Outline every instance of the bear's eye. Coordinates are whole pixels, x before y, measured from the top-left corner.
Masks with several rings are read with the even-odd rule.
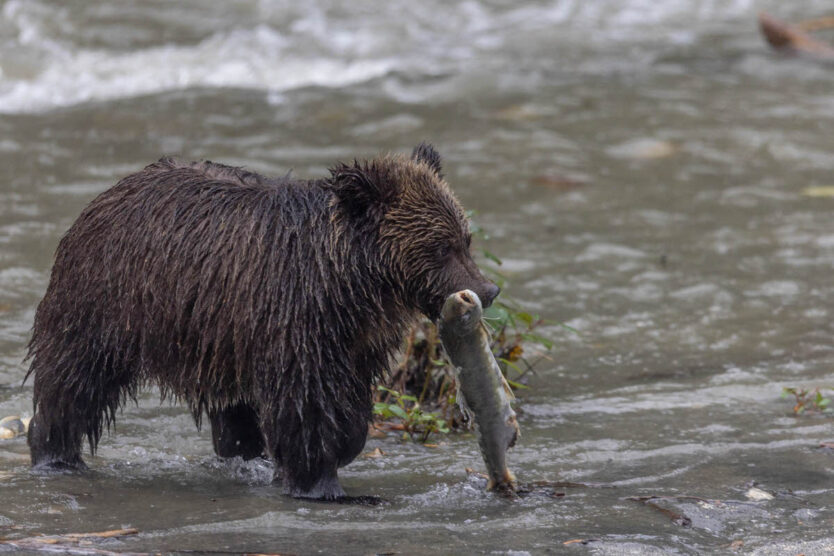
[[[438,248],[437,254],[439,258],[444,259],[448,256],[451,250],[451,247],[447,244],[443,245]]]
[[[471,248],[472,236],[470,235],[469,234],[466,238],[466,245],[467,249]]]

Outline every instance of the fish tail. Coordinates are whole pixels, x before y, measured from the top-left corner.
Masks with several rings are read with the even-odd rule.
[[[491,491],[497,488],[503,491],[508,491],[515,492],[517,485],[517,479],[513,472],[506,468],[505,468],[499,482],[491,477],[488,480],[486,491]]]

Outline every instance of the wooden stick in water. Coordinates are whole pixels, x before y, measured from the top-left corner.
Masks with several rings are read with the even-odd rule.
[[[810,21],[797,25],[791,25],[776,19],[762,12],[759,16],[759,24],[761,32],[770,46],[777,50],[785,50],[829,58],[834,57],[834,47],[811,37],[807,32],[813,30],[826,28],[830,18]]]
[[[0,539],[0,546],[9,546],[17,549],[38,552],[59,552],[74,555],[85,555],[89,554],[100,555],[117,555],[121,556],[130,555],[136,556],[140,555],[144,556],[147,553],[116,552],[87,546],[91,539],[99,538],[106,539],[139,534],[138,530],[134,528],[126,528],[100,532],[80,533],[70,533],[59,535],[37,536],[18,539]]]

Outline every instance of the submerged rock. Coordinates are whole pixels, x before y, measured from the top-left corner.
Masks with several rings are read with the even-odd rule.
[[[0,439],[10,439],[25,435],[27,432],[30,419],[28,418],[22,419],[17,416],[8,416],[0,420]]]
[[[760,501],[773,500],[775,495],[763,490],[756,487],[752,487],[744,494],[748,499],[754,501]]]
[[[651,160],[665,158],[674,154],[679,150],[676,145],[668,141],[652,138],[636,138],[607,148],[606,151],[609,155],[615,158],[638,160]]]

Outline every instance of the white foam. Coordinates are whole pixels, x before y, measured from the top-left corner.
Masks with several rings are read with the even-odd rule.
[[[0,82],[0,113],[31,112],[92,101],[108,100],[194,87],[230,87],[281,91],[307,86],[337,87],[364,81],[387,73],[395,63],[390,59],[378,58],[350,60],[331,57],[300,57],[289,52],[289,46],[280,33],[266,26],[259,26],[255,29],[234,31],[215,35],[195,45],[166,45],[130,52],[84,49],[48,57],[43,68],[30,79],[6,79]]]
[[[645,257],[646,253],[638,249],[622,245],[606,243],[594,243],[586,248],[584,252],[578,255],[575,260],[581,262],[595,261],[600,259],[613,257],[614,258],[637,259]]]
[[[192,23],[176,16],[167,35],[208,36],[198,43],[156,44],[124,50],[131,40],[111,40],[112,48],[104,45],[115,31],[90,8],[75,9],[37,0],[7,0],[0,12],[0,113],[34,112],[92,101],[103,101],[194,87],[229,87],[262,90],[272,102],[279,102],[281,92],[307,86],[340,87],[382,76],[394,70],[410,76],[454,75],[448,86],[456,89],[481,86],[486,75],[490,87],[495,85],[492,69],[498,56],[505,65],[540,56],[544,52],[600,49],[608,54],[588,57],[574,69],[610,73],[613,59],[621,72],[631,63],[644,64],[648,58],[623,56],[622,42],[661,41],[672,44],[689,42],[729,20],[752,22],[754,0],[711,0],[658,2],[654,0],[560,0],[545,4],[525,2],[510,6],[472,1],[453,3],[430,0],[423,2],[357,0],[347,8],[334,0],[312,0],[296,7],[292,3],[239,0],[239,10],[204,11],[196,1],[191,3],[201,16]],[[133,16],[166,26],[166,15],[188,13],[189,2],[162,13],[157,5],[135,5]],[[399,88],[389,83],[384,89],[394,96],[422,100],[432,91],[443,90],[443,83],[415,88],[411,80]],[[807,155],[807,145],[789,146],[776,153],[786,159],[809,158],[815,165],[826,164],[822,151]],[[145,46],[158,35],[151,24],[135,30]],[[823,0],[807,0],[805,13],[815,13],[828,6]],[[754,7],[772,11],[782,5],[774,0],[760,0]],[[750,40],[761,41],[752,32]]]

